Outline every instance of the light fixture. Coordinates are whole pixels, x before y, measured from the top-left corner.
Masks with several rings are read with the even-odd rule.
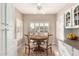
[[[39,11],[40,9],[41,11],[42,7],[40,3],[37,3],[37,6],[36,6]]]
[[[43,11],[43,7],[41,3],[37,3],[35,4],[37,11],[35,14],[45,14],[44,9]]]

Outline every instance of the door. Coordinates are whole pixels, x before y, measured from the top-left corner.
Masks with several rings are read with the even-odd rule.
[[[17,55],[17,43],[16,45],[17,41],[15,38],[15,9],[13,5],[14,4],[6,3],[8,4],[4,3],[0,3],[0,55],[10,55],[8,56],[13,55]]]
[[[4,3],[0,3],[0,55],[6,55],[6,36],[5,27],[6,29],[5,22],[5,17],[6,19],[5,14],[5,4]]]
[[[65,12],[65,28],[71,28],[72,24],[71,17],[71,8],[69,9]]]
[[[15,37],[15,7],[12,5],[14,4],[8,3],[6,5],[6,29],[7,27],[6,31],[7,35],[6,33],[7,37],[6,36],[7,41],[6,45],[7,43],[7,55],[10,55],[8,56],[13,55],[17,55],[17,41]]]
[[[78,28],[79,26],[79,4],[75,5],[72,9],[72,11],[73,15],[72,13],[73,17],[73,25],[75,29],[75,27]]]

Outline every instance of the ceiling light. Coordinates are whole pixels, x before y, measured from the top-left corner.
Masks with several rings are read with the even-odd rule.
[[[45,11],[42,9],[44,8],[41,3],[34,3],[34,5],[37,11],[33,14],[45,14]]]
[[[42,8],[41,4],[39,3],[37,3],[36,8],[39,10],[43,9]]]

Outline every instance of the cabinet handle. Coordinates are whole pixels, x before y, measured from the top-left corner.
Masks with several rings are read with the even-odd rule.
[[[3,31],[9,31],[9,29],[5,29],[7,28],[3,29],[1,30]]]
[[[0,23],[3,25],[5,25],[5,23]],[[7,23],[6,26],[8,25]]]
[[[2,31],[5,31],[5,29],[2,29]]]
[[[4,29],[7,31],[9,31],[9,29]]]
[[[7,23],[6,25],[8,25]]]
[[[3,25],[5,25],[5,23],[0,23]]]

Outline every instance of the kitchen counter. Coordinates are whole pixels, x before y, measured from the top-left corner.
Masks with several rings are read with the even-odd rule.
[[[78,49],[79,51],[79,40],[73,40],[65,39],[64,42],[65,43],[73,47],[74,48]]]

